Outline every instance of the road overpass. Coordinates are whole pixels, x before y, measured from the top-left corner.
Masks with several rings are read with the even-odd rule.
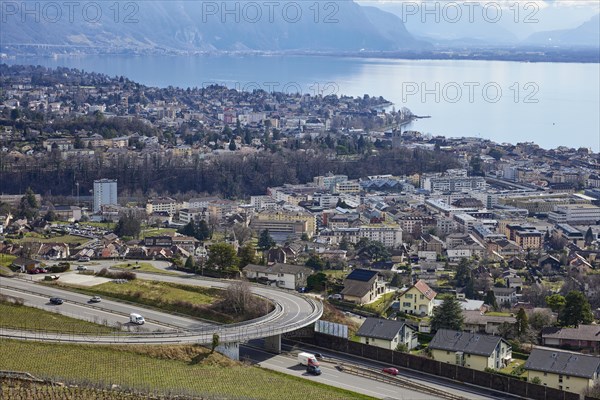
[[[89,296],[36,283],[20,278],[3,278],[0,284],[1,292],[26,299],[26,304],[50,310],[50,305],[42,302],[50,297],[62,297],[66,302],[60,306],[51,306],[55,311],[64,308],[68,315],[84,319],[96,318],[101,321],[107,318],[107,314],[113,314],[113,319],[123,317],[124,323],[130,312],[139,312],[147,318],[151,326],[159,331],[147,332],[116,332],[112,334],[101,334],[91,335],[74,332],[60,333],[45,331],[41,328],[31,331],[22,331],[4,328],[0,329],[0,337],[55,342],[107,344],[181,344],[186,343],[211,344],[216,333],[219,337],[220,351],[235,359],[239,358],[239,343],[261,338],[265,340],[265,348],[276,353],[281,353],[281,335],[311,325],[322,317],[323,307],[320,301],[293,292],[262,285],[252,285],[251,289],[254,294],[266,298],[274,305],[274,309],[266,315],[255,319],[238,323],[223,325],[203,322],[137,306],[123,305],[116,301],[104,301],[96,306],[87,303]],[[233,281],[203,278],[188,274],[171,275],[147,274],[139,273],[146,279],[196,286],[225,289]]]

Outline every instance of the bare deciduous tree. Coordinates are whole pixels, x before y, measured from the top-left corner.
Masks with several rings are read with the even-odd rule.
[[[239,315],[244,314],[250,318],[258,317],[267,313],[270,309],[268,301],[264,299],[252,294],[250,284],[246,281],[237,281],[229,285],[225,293],[225,296],[221,303],[221,307],[223,311]]]
[[[252,238],[252,230],[248,227],[241,223],[237,223],[233,225],[232,229],[235,236],[240,246],[243,246],[246,242]]]

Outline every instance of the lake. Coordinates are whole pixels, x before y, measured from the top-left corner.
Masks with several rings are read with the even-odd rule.
[[[279,91],[364,96],[382,96],[395,104],[396,110],[406,106],[415,114],[432,118],[418,120],[404,128],[434,135],[457,137],[466,136],[488,138],[500,143],[534,142],[545,148],[553,148],[558,146],[589,147],[600,153],[600,64],[554,63],[530,63],[487,61],[454,61],[406,60],[305,56],[120,56],[69,56],[22,58],[2,61],[14,64],[35,64],[50,67],[63,66],[127,77],[143,84],[153,86],[199,87],[216,83],[243,90],[261,89]]]

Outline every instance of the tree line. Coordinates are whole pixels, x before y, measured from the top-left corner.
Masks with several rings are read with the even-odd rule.
[[[262,152],[246,156],[232,155],[216,156],[205,159],[201,156],[186,157],[157,152],[141,154],[133,153],[110,155],[99,153],[93,156],[64,158],[57,152],[41,157],[12,157],[6,153],[0,153],[0,185],[5,193],[22,193],[30,186],[35,193],[58,195],[73,195],[76,182],[80,182],[82,194],[92,189],[93,180],[103,178],[118,179],[119,191],[128,193],[141,192],[145,194],[152,190],[158,193],[182,193],[194,191],[200,193],[216,194],[229,198],[238,198],[250,195],[264,194],[268,187],[310,182],[315,177],[329,172],[348,175],[351,179],[370,175],[387,174],[402,175],[426,172],[437,172],[456,167],[457,162],[453,155],[418,149],[388,149],[354,158],[327,157],[327,153],[316,150],[300,151],[281,149],[275,152]]]

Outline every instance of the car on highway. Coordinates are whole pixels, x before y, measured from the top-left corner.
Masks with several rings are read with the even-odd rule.
[[[312,365],[308,365],[306,371],[308,373],[314,375],[321,375],[322,372],[319,366]]]
[[[96,303],[101,302],[101,297],[97,296],[93,296],[89,301],[91,303]]]
[[[86,271],[89,269],[85,266],[81,266],[81,265],[77,267],[77,270],[80,271]]]
[[[80,262],[89,262],[90,260],[90,258],[86,256],[82,257],[81,257],[77,260]]]
[[[49,299],[50,303],[55,305],[59,305],[63,304],[63,299],[58,297],[53,297]]]
[[[382,370],[383,373],[386,373],[395,376],[397,376],[399,373],[398,369],[393,367],[387,367]]]

